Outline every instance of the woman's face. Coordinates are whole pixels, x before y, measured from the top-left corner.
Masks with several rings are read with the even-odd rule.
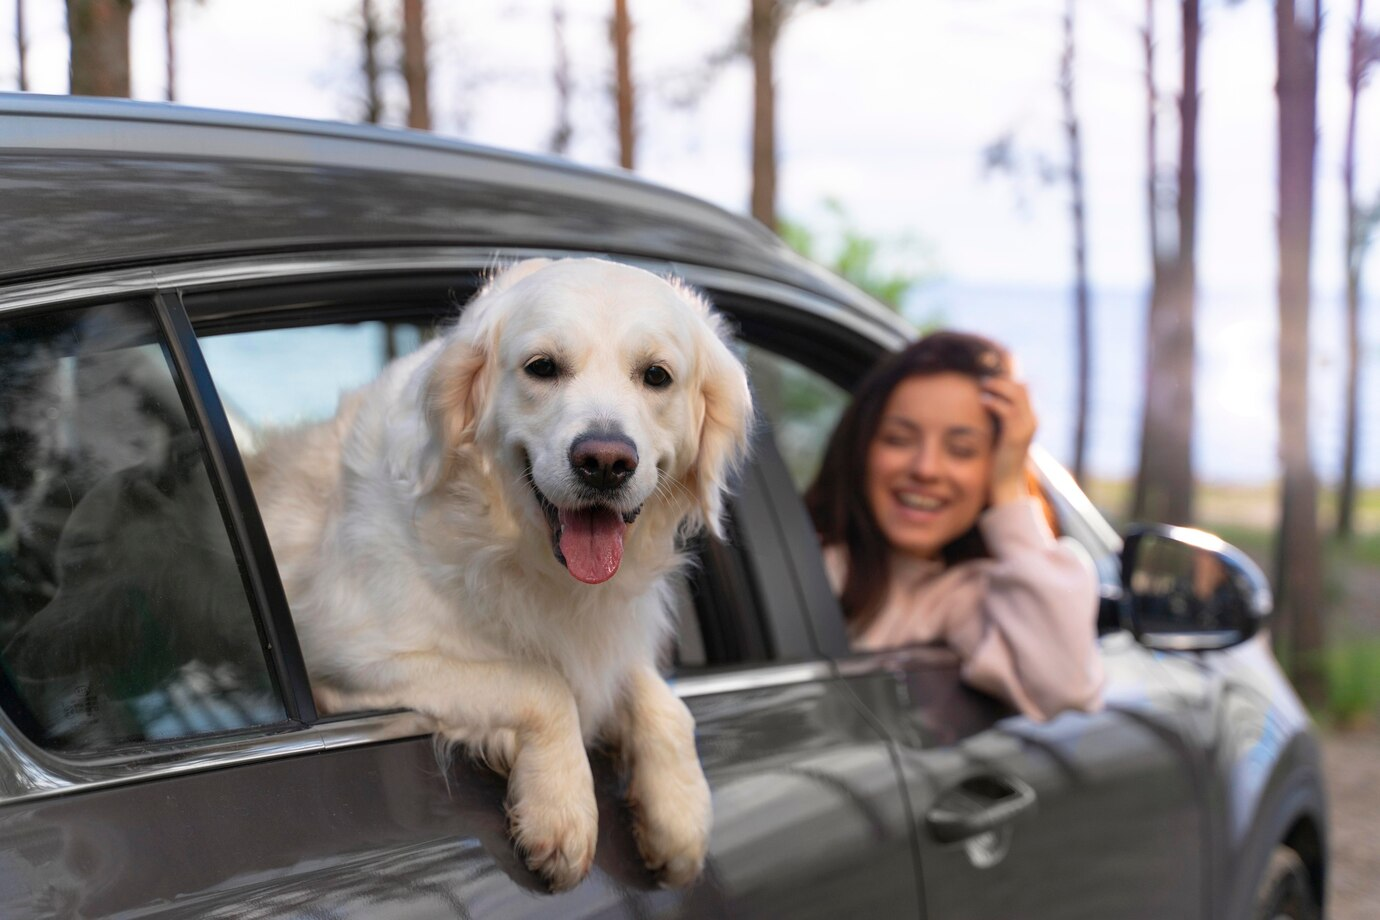
[[[893,549],[925,559],[936,558],[944,546],[967,531],[987,504],[992,465],[994,432],[992,418],[982,404],[978,382],[970,376],[948,372],[907,378],[891,394],[868,452],[866,493],[874,518]]]

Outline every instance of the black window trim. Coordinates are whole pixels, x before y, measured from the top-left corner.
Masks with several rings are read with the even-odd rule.
[[[302,725],[316,721],[317,715],[299,642],[265,528],[228,421],[180,296],[161,292],[154,298],[158,320],[174,362],[176,375],[211,464],[213,486],[222,500],[222,508],[244,566],[255,606],[260,637],[270,664],[269,670],[289,720]]]
[[[770,513],[776,544],[780,548],[793,590],[792,602],[805,629],[808,641],[818,655],[831,659],[848,655],[849,646],[843,613],[826,574],[819,542],[812,523],[783,458],[779,454],[772,438],[763,437],[770,449],[763,449],[759,467],[760,489]]]
[[[734,547],[750,578],[756,598],[754,619],[766,632],[768,664],[781,664],[817,659],[819,654],[797,592],[796,572],[782,539],[768,483],[774,466],[784,467],[771,438],[760,431],[752,446],[752,456],[743,472],[741,484],[734,498],[734,516],[738,526],[739,547]],[[752,598],[743,598],[738,603],[746,605]]]

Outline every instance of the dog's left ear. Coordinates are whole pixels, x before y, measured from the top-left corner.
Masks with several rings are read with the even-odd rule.
[[[699,352],[702,363],[699,382],[703,406],[696,455],[688,476],[688,483],[696,500],[697,518],[716,536],[724,538],[723,517],[725,492],[732,476],[746,458],[753,410],[746,372],[729,347],[726,325],[721,317],[713,312],[703,298],[680,283],[673,282],[682,296],[692,301],[703,319]]]

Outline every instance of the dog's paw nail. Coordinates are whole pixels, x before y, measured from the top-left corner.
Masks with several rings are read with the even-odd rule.
[[[635,811],[634,839],[647,867],[662,888],[683,888],[693,883],[702,872],[708,849],[708,828],[697,828],[685,825],[674,827],[668,824],[657,828],[650,827],[644,814]]]
[[[561,892],[575,887],[587,876],[592,866],[597,836],[597,817],[579,814],[572,810],[530,808],[514,814],[511,832],[528,868],[545,880],[552,892]]]
[[[592,865],[592,850],[582,855],[570,852],[548,845],[526,853],[525,863],[529,869],[541,877],[547,884],[553,893],[557,893],[569,890],[577,886],[588,874]]]

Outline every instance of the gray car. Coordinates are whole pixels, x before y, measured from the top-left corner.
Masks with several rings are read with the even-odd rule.
[[[879,653],[852,652],[800,495],[853,384],[878,357],[904,344],[908,330],[867,296],[794,256],[766,229],[705,203],[622,176],[405,132],[120,102],[0,95],[0,757],[0,916],[370,917],[518,917],[1239,918],[1320,916],[1327,869],[1326,814],[1316,737],[1268,646],[1269,588],[1251,561],[1207,533],[1144,527],[1122,540],[1055,461],[1035,457],[1061,531],[1094,558],[1104,584],[1098,644],[1108,678],[1105,711],[1036,723],[961,685],[953,653],[930,645]],[[666,666],[673,687],[695,713],[699,753],[713,790],[714,834],[704,876],[688,891],[659,890],[637,856],[613,764],[594,754],[602,820],[594,871],[576,890],[554,897],[522,865],[505,834],[504,781],[475,764],[445,764],[405,711],[320,718],[243,462],[263,427],[330,415],[339,393],[436,334],[496,262],[535,256],[596,255],[686,277],[732,318],[763,417],[752,460],[737,486],[729,541],[701,540],[679,596],[680,630]]]

